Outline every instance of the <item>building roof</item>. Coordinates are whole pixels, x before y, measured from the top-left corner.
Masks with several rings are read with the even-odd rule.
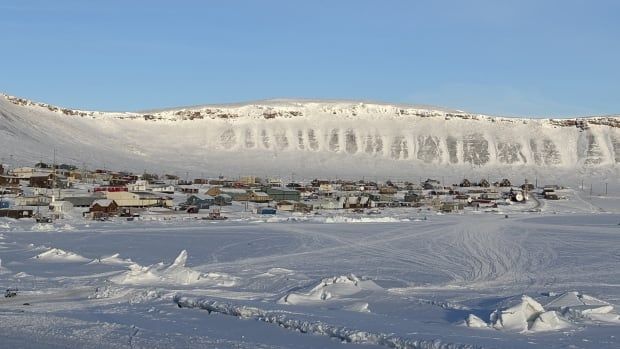
[[[204,201],[209,200],[213,200],[214,198],[213,196],[205,194],[193,194],[188,198],[195,197],[200,200]]]
[[[65,197],[64,200],[65,201],[71,202],[74,206],[90,206],[94,201],[99,200],[101,199],[97,197],[87,196],[85,196],[81,197],[77,196],[75,197]]]
[[[103,199],[97,199],[99,200],[95,200],[92,204],[92,206],[97,205],[101,206],[102,207],[109,207],[114,201],[115,200]]]

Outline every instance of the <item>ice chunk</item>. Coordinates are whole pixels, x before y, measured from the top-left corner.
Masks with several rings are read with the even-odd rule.
[[[187,250],[182,250],[171,265],[167,265],[160,263],[145,267],[134,263],[129,266],[130,270],[110,279],[117,284],[141,285],[199,285],[222,286],[228,287],[236,284],[236,279],[226,274],[214,273],[202,273],[185,266],[188,257]]]
[[[467,327],[476,328],[488,328],[488,324],[483,320],[477,316],[473,314],[470,314],[466,320],[465,323]]]
[[[537,332],[556,330],[565,328],[570,326],[568,323],[559,317],[557,311],[546,311],[546,312],[539,314],[534,321],[529,329],[530,331]]]
[[[496,310],[491,315],[491,323],[494,328],[499,329],[513,331],[527,331],[539,315],[545,311],[541,304],[529,296],[523,295],[520,303],[512,307],[502,310]]]

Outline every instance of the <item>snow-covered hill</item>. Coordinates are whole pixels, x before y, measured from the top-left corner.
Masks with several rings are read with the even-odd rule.
[[[620,116],[567,119],[529,119],[494,117],[455,111],[406,106],[359,102],[274,100],[247,104],[201,106],[140,113],[119,113],[95,112],[66,109],[9,96],[3,94],[0,98],[0,137],[1,155],[6,161],[10,156],[21,161],[34,161],[51,158],[52,149],[56,149],[60,160],[93,167],[122,168],[157,172],[172,171],[212,174],[218,173],[272,175],[328,175],[397,177],[435,175],[477,175],[494,174],[506,176],[544,175],[554,177],[578,173],[615,178],[620,167]]]

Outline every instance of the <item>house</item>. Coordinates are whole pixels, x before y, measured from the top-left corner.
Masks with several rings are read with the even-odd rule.
[[[26,218],[31,218],[33,215],[33,210],[31,209],[0,209],[0,217],[6,217],[15,219]]]
[[[245,177],[241,177],[237,182],[242,185],[246,186],[250,186],[255,184],[256,182],[256,177],[254,176],[243,176]]]
[[[482,187],[490,187],[490,184],[488,180],[487,179],[483,179],[479,182],[479,186]]]
[[[299,201],[301,195],[299,191],[294,189],[288,188],[274,188],[266,187],[262,189],[272,200],[277,201],[285,201],[283,200],[292,201]]]
[[[53,185],[54,179],[54,175],[51,173],[32,173],[28,180],[29,180],[29,184],[31,187],[46,188],[51,188]]]
[[[451,202],[443,202],[440,207],[440,211],[446,213],[463,210],[464,209],[464,205],[463,203]]]
[[[178,188],[180,192],[188,194],[194,194],[199,192],[199,188],[198,187],[193,185],[194,184],[190,184],[188,185],[179,185]]]
[[[188,197],[186,201],[186,205],[190,206],[194,206],[198,208],[199,209],[209,209],[210,206],[215,204],[215,200],[212,196],[204,194],[193,194]]]
[[[114,200],[119,207],[172,207],[173,203],[171,198],[150,192],[106,192],[106,198],[110,200]]]
[[[432,179],[428,179],[423,183],[422,187],[426,190],[440,189],[442,188],[441,184],[438,180]]]
[[[51,202],[51,198],[44,196],[19,196],[15,198],[15,205],[18,206],[48,206]]]
[[[312,206],[304,203],[293,201],[284,200],[277,203],[276,206],[277,209],[282,211],[295,212],[307,212],[305,213],[312,211]]]
[[[272,200],[271,199],[271,198],[267,193],[259,191],[251,191],[247,193],[247,201],[258,203],[266,203]]]
[[[127,192],[128,190],[129,189],[125,186],[100,186],[95,188],[94,187],[94,192]]]
[[[0,175],[0,185],[3,186],[10,186],[14,187],[19,186],[20,182],[20,177],[14,176]]]
[[[114,200],[105,199],[101,199],[93,202],[88,212],[85,212],[84,215],[89,215],[93,219],[107,218],[114,215],[118,214],[119,206]]]
[[[10,206],[10,202],[5,200],[2,200],[1,196],[0,198],[0,209],[8,209]]]
[[[214,197],[214,204],[220,206],[225,206],[232,205],[232,202],[233,200],[231,196],[227,194],[220,194]]]
[[[31,177],[33,173],[34,173],[38,170],[38,171],[42,171],[42,169],[36,169],[31,167],[18,167],[20,168],[15,168],[11,171],[13,175],[13,176],[18,177],[23,179],[27,179]]]
[[[270,207],[261,207],[257,208],[257,214],[276,214],[276,208]]]
[[[330,196],[333,194],[334,190],[333,186],[331,183],[327,182],[328,183],[321,183],[318,185],[319,189],[318,191],[320,195],[329,196]]]
[[[458,185],[461,187],[470,187],[472,186],[471,182],[467,179],[463,179],[461,183]]]
[[[349,209],[370,208],[376,206],[374,201],[373,201],[367,196],[347,196],[343,197],[338,198],[339,203],[342,202],[342,208]]]
[[[393,186],[383,186],[379,189],[379,193],[382,194],[392,195],[397,193],[397,188]]]
[[[73,206],[74,207],[90,207],[94,201],[95,201],[102,198],[103,197],[93,196],[78,196],[74,197],[66,197],[62,200],[70,202]]]
[[[133,183],[127,185],[128,191],[146,191],[148,182],[144,180],[138,180]]]
[[[175,187],[172,185],[165,185],[163,186],[156,186],[151,188],[151,191],[158,193],[173,194],[175,191]]]
[[[412,191],[410,191],[406,193],[404,197],[404,202],[412,203],[413,202],[419,202],[421,198],[422,197],[418,194]]]
[[[239,201],[244,201],[240,199],[244,199],[247,195],[247,191],[244,189],[229,188],[219,187],[212,187],[205,193],[208,195],[215,197],[222,194],[226,194],[232,198],[232,200]]]

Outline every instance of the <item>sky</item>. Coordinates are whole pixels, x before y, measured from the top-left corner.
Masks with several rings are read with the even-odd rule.
[[[386,0],[294,1],[287,0],[235,1],[145,1],[21,0],[0,2],[0,92],[71,108],[111,111],[130,111],[191,105],[251,101],[275,98],[343,99],[443,106],[472,112],[510,116],[573,116],[620,114],[620,0],[507,1],[485,0],[459,1]]]

